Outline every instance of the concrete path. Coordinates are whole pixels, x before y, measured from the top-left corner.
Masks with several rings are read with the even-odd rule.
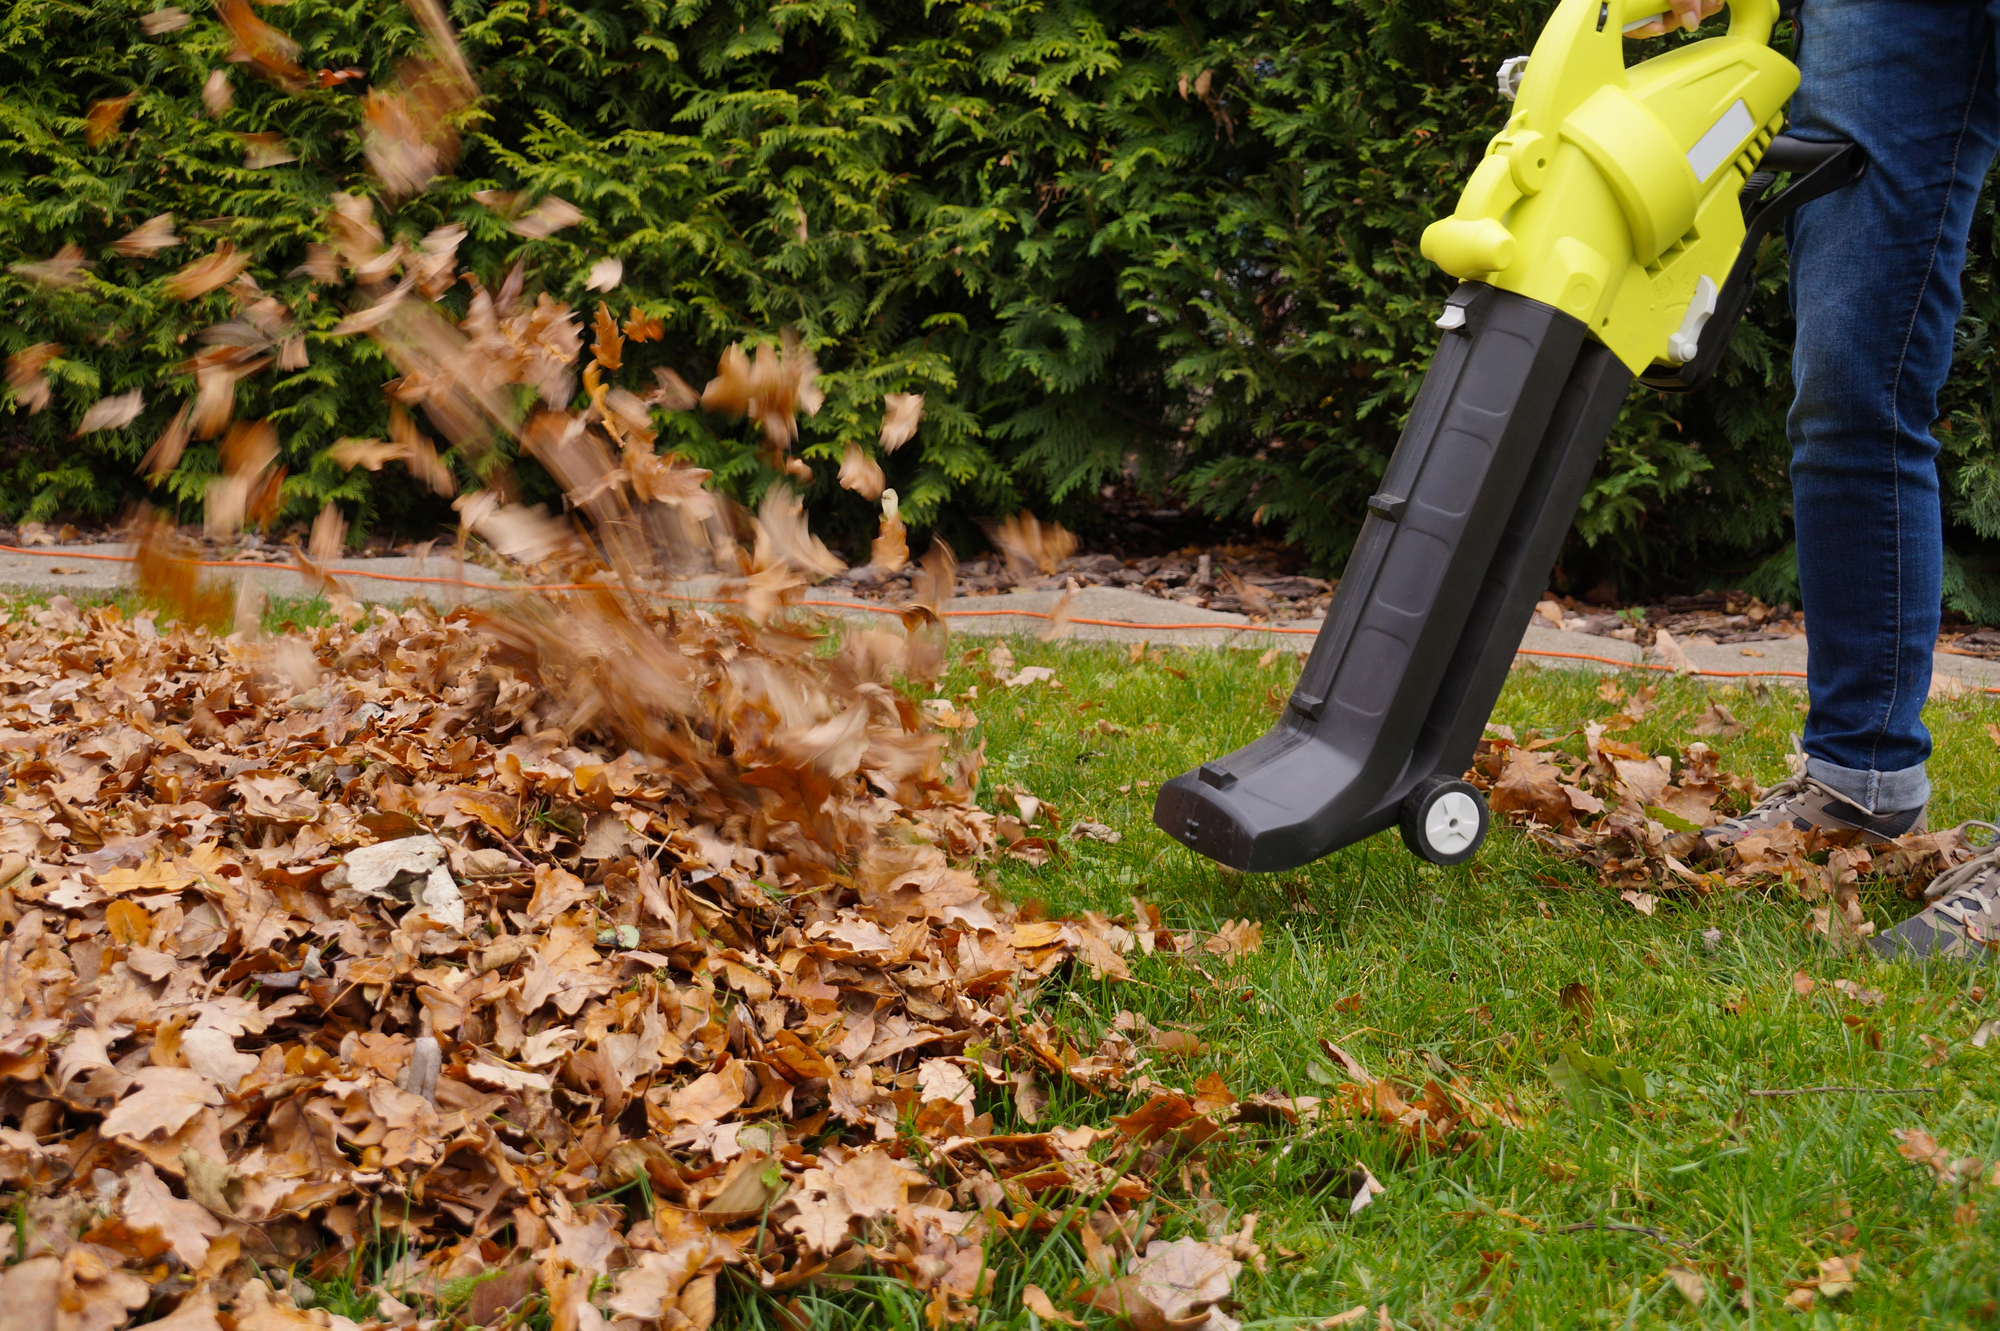
[[[1682,644],[1690,664],[1698,671],[1731,674],[1770,672],[1768,682],[1803,686],[1807,660],[1806,640],[1801,636],[1738,644]],[[1618,640],[1536,626],[1528,630],[1521,645],[1524,651],[1590,655],[1636,664],[1644,660],[1658,663],[1659,656]],[[1943,652],[1934,653],[1933,693],[1953,694],[1963,688],[2000,687],[2000,662]],[[1575,667],[1607,671],[1618,668],[1596,662],[1528,655],[1517,658],[1517,666],[1531,662],[1551,668]]]
[[[1246,616],[1198,608],[1120,588],[1088,587],[1073,597],[1063,641],[1268,650],[1271,646],[1302,653],[1311,647],[1320,619],[1293,621],[1279,626],[1255,626]],[[359,599],[394,604],[423,598],[444,607],[505,595],[506,580],[481,566],[458,564],[448,552],[421,560],[402,556],[336,561],[333,567]],[[46,594],[101,595],[129,587],[132,566],[119,560],[87,556],[125,556],[128,546],[99,544],[50,548],[47,554],[20,555],[0,551],[0,587]],[[944,608],[953,632],[974,636],[1040,635],[1063,594],[1056,591],[1020,591],[1009,594],[951,599]],[[1606,661],[1637,665],[1649,655],[1633,644],[1613,639],[1537,626],[1526,631],[1517,665],[1607,671],[1622,668]],[[1801,684],[1806,664],[1805,640],[1801,636],[1743,644],[1683,644],[1690,664],[1699,671],[1738,674],[1763,671],[1772,683]],[[1939,652],[1934,661],[1935,691],[1951,693],[1963,688],[2000,687],[2000,662]],[[210,576],[234,582],[249,579],[273,597],[310,597],[315,591],[301,575],[274,568],[209,568]],[[807,598],[824,604],[811,611],[878,621],[879,607],[823,587]],[[701,579],[679,585],[680,593],[698,598],[716,593],[716,579]],[[397,581],[405,578],[460,580],[472,586]],[[1145,627],[1122,627],[1090,621],[1116,621]],[[265,562],[284,562],[273,553]]]
[[[46,554],[23,555],[0,551],[0,587],[43,594],[100,595],[130,588],[133,568],[125,560],[132,548],[119,543],[51,547]],[[460,565],[448,551],[421,560],[402,556],[338,560],[331,567],[338,574],[348,575],[348,587],[359,600],[394,603],[423,598],[445,606],[491,595],[476,588],[394,581],[410,577],[453,579],[498,589],[505,584],[501,576],[473,564]],[[298,573],[259,567],[210,567],[204,570],[205,579],[231,583],[252,582],[273,598],[308,598],[317,590]],[[255,556],[256,562],[286,564],[290,558],[282,551],[267,551]]]
[[[1066,641],[1265,649],[1273,645],[1301,651],[1308,649],[1321,621],[1316,618],[1283,626],[1308,630],[1301,633],[1275,633],[1252,625],[1245,615],[1202,609],[1120,588],[1090,587],[1080,589],[1070,601],[1067,626],[1060,635]],[[1002,595],[954,597],[941,608],[952,632],[977,636],[1036,636],[1050,629],[1049,618],[1064,594],[1057,591],[1021,591]],[[857,605],[853,613],[872,617],[872,612],[853,600],[819,592],[810,597],[817,602],[845,600]],[[1092,622],[1103,620],[1147,626],[1139,629]],[[1216,626],[1189,628],[1168,626]]]

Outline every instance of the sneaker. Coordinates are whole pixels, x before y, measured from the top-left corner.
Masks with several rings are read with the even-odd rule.
[[[2000,839],[1973,858],[1940,874],[1926,888],[1927,907],[1889,933],[1869,940],[1869,945],[1883,958],[1908,960],[1953,959],[1977,962],[1991,959],[2000,945]],[[1974,821],[1961,826],[1986,828],[2000,838],[2000,829],[1991,823]]]
[[[1772,786],[1752,810],[1702,831],[1702,842],[1711,849],[1730,845],[1753,833],[1787,825],[1801,831],[1860,831],[1865,844],[1882,845],[1906,834],[1925,831],[1925,807],[1873,815],[1815,779],[1799,773]]]

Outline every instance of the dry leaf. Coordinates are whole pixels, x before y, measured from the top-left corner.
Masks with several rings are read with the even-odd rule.
[[[1359,1172],[1358,1185],[1349,1203],[1349,1216],[1354,1215],[1371,1204],[1375,1198],[1387,1190],[1364,1164],[1357,1162],[1352,1169]]]
[[[185,1295],[174,1311],[157,1320],[146,1323],[148,1331],[223,1331],[213,1292],[204,1286]]]
[[[150,1163],[141,1162],[128,1176],[120,1211],[128,1227],[134,1231],[155,1233],[189,1270],[199,1270],[207,1258],[211,1240],[221,1232],[221,1225],[206,1209],[196,1203],[175,1198],[159,1178]]]
[[[313,524],[308,542],[308,554],[314,562],[324,564],[339,557],[344,547],[347,524],[337,504],[330,501],[323,505]]]
[[[57,1297],[48,1301],[56,1315],[54,1322],[57,1331],[110,1331],[125,1324],[133,1311],[145,1305],[152,1295],[147,1283],[136,1275],[117,1269],[109,1259],[118,1255],[108,1249],[87,1242],[68,1247],[60,1259],[60,1272],[56,1281]],[[10,1294],[15,1281],[10,1277],[8,1283]]]
[[[1028,1284],[1022,1288],[1021,1301],[1023,1307],[1046,1323],[1052,1323],[1074,1327],[1082,1327],[1087,1324],[1081,1319],[1058,1310],[1048,1295],[1039,1286]]]
[[[288,163],[298,160],[297,155],[290,150],[278,132],[244,132],[237,135],[244,147],[244,168],[255,170]]]
[[[179,8],[168,6],[148,12],[140,17],[138,25],[146,36],[157,36],[184,28],[192,22],[191,17]]]
[[[660,340],[664,335],[664,325],[661,320],[646,313],[635,304],[630,310],[622,327],[623,333],[629,341],[642,343]],[[660,368],[654,370],[663,394],[671,391],[675,401],[671,403],[661,399],[660,404],[672,410],[688,410],[699,400],[688,385],[670,369]]]
[[[131,1088],[103,1120],[101,1131],[105,1137],[124,1136],[142,1140],[156,1134],[174,1134],[205,1108],[219,1106],[223,1099],[217,1087],[197,1073],[184,1068],[155,1066],[138,1069]]]
[[[1563,785],[1561,770],[1546,755],[1515,747],[1507,752],[1505,771],[1491,789],[1489,804],[1495,813],[1519,813],[1548,826],[1560,826],[1573,818],[1572,802]]]
[[[1247,918],[1225,923],[1203,943],[1203,950],[1224,960],[1233,960],[1262,950],[1263,925]]]
[[[1669,631],[1661,627],[1656,633],[1655,641],[1650,654],[1677,674],[1688,674],[1694,669],[1684,650]]]
[[[871,544],[870,561],[872,567],[885,575],[895,573],[907,565],[909,558],[906,529],[900,517],[898,496],[894,489],[884,489],[881,498],[881,514],[877,535]]]
[[[533,239],[545,238],[582,220],[584,215],[580,209],[555,195],[545,197],[531,209],[510,224],[510,229],[521,236]]]
[[[851,441],[847,444],[838,476],[839,484],[844,488],[854,492],[871,501],[876,500],[883,492],[885,480],[881,467],[856,443]]]
[[[785,485],[773,485],[767,490],[754,521],[757,539],[752,563],[760,569],[784,563],[809,576],[823,578],[840,572],[847,566],[809,532],[803,514],[803,501]]]
[[[94,101],[85,114],[85,136],[87,144],[92,147],[98,147],[118,132],[126,111],[138,95],[134,92],[118,97]]]
[[[1898,1140],[1897,1153],[1904,1158],[1928,1168],[1939,1185],[1955,1188],[1975,1177],[1981,1168],[1981,1161],[1974,1157],[1951,1158],[1929,1133],[1921,1129],[1894,1129],[1890,1134]]]
[[[370,168],[391,201],[423,190],[453,166],[459,153],[458,114],[478,98],[478,90],[458,59],[454,43],[433,40],[429,55],[399,60],[388,82],[368,89],[363,106],[363,151]],[[427,0],[409,6],[420,16],[436,8]]]
[[[884,419],[879,442],[884,453],[893,453],[913,437],[922,417],[924,398],[923,394],[889,393],[884,397]]]
[[[1743,733],[1745,728],[1724,705],[1716,701],[1711,701],[1691,729],[1691,734],[1732,738]]]
[[[622,367],[623,338],[617,321],[604,302],[599,302],[593,325],[594,329],[593,358],[597,365],[608,372]]]
[[[1056,523],[1043,524],[1023,509],[1015,517],[987,526],[987,534],[1002,554],[1011,575],[1019,582],[1037,574],[1052,575],[1077,547],[1075,537]]]
[[[1142,1257],[1133,1257],[1128,1264],[1128,1275],[1135,1283],[1135,1293],[1155,1305],[1168,1320],[1178,1322],[1229,1297],[1236,1277],[1243,1265],[1225,1247],[1192,1238],[1184,1238],[1169,1242],[1153,1240]]]
[[[83,273],[93,265],[84,259],[81,247],[73,243],[67,243],[49,260],[34,262],[19,262],[10,266],[10,271],[53,288],[67,288],[79,285],[83,280]]]
[[[1036,634],[1037,638],[1044,642],[1056,640],[1068,632],[1076,598],[1081,588],[1073,577],[1066,580],[1061,596],[1047,614],[1046,624]]]
[[[1857,1282],[1864,1259],[1864,1253],[1857,1252],[1843,1256],[1837,1256],[1821,1259],[1818,1263],[1819,1278],[1816,1283],[1817,1292],[1823,1297],[1831,1298],[1839,1296],[1851,1290]]]
[[[126,393],[100,399],[87,410],[77,427],[76,434],[80,435],[107,430],[121,429],[131,424],[143,410],[144,402],[142,390],[134,389]]]
[[[1879,1006],[1885,1001],[1885,995],[1880,991],[1867,988],[1852,980],[1840,979],[1833,982],[1834,988],[1856,1002],[1866,1006]]]
[[[164,284],[166,294],[178,300],[191,300],[228,284],[248,268],[249,256],[238,253],[230,243],[225,241],[209,256],[192,262],[184,267]]]
[[[1667,1268],[1665,1274],[1691,1306],[1699,1307],[1706,1300],[1708,1287],[1705,1277],[1686,1266],[1672,1265]]]
[[[216,0],[217,15],[237,40],[239,50],[261,74],[285,85],[296,85],[304,80],[305,72],[295,61],[299,45],[283,33],[258,19],[251,10],[247,0]]]
[[[48,363],[62,354],[62,346],[52,342],[41,342],[26,347],[10,356],[7,363],[7,383],[18,401],[31,415],[46,408],[53,396],[44,371]]]
[[[220,69],[210,70],[205,80],[202,95],[204,107],[211,118],[218,118],[233,104],[233,88],[226,72]]]
[[[129,231],[112,245],[115,251],[126,257],[144,257],[182,243],[173,228],[174,218],[172,213],[163,213],[152,218]]]
[[[1319,1042],[1321,1049],[1336,1061],[1348,1075],[1363,1085],[1372,1085],[1375,1081],[1367,1072],[1361,1063],[1344,1049],[1328,1040],[1322,1038]]]
[[[731,417],[748,417],[761,425],[773,449],[783,449],[797,438],[797,414],[816,415],[824,397],[816,385],[817,365],[813,356],[800,345],[795,332],[789,328],[782,331],[779,348],[766,343],[757,346],[753,359],[739,342],[724,351],[716,375],[701,393],[702,409]]]

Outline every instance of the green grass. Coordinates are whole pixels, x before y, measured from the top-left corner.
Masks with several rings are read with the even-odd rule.
[[[1204,1162],[1214,1200],[1234,1212],[1258,1211],[1271,1270],[1238,1283],[1247,1326],[1293,1326],[1354,1307],[1386,1304],[1396,1327],[1967,1326],[1991,1320],[2000,1292],[2000,1188],[1952,1197],[1896,1154],[1892,1128],[1925,1127],[1955,1156],[2000,1157],[2000,1048],[1973,1049],[1968,1036],[1995,1008],[1993,976],[1834,957],[1807,926],[1808,906],[1776,893],[1667,898],[1650,919],[1510,829],[1499,829],[1471,866],[1447,871],[1418,863],[1391,831],[1292,874],[1229,874],[1181,849],[1149,823],[1157,782],[1260,734],[1294,681],[1296,657],[1259,670],[1245,653],[1174,653],[1161,664],[1130,664],[1122,650],[1014,644],[1020,662],[1053,665],[1060,685],[981,694],[991,782],[1016,781],[1057,806],[1066,822],[1099,820],[1124,833],[1120,845],[1065,841],[1068,857],[1038,870],[1010,861],[998,873],[1003,891],[1062,910],[1124,911],[1133,893],[1163,908],[1170,928],[1208,928],[1242,915],[1264,921],[1264,950],[1232,967],[1169,957],[1134,958],[1134,983],[1092,982],[1084,973],[1044,991],[1044,1011],[1088,1042],[1123,1008],[1196,1030],[1208,1052],[1154,1074],[1184,1087],[1214,1071],[1241,1097],[1269,1088],[1328,1096],[1321,1038],[1335,1041],[1373,1072],[1418,1087],[1444,1069],[1489,1101],[1512,1097],[1528,1120],[1456,1155],[1407,1151],[1390,1129],[1368,1124],[1266,1132],[1213,1151]],[[1750,729],[1736,740],[1713,740],[1728,767],[1775,781],[1804,712],[1801,693],[1626,676],[1659,687],[1659,707],[1625,740],[1676,749],[1707,702],[1720,698]],[[2000,753],[1984,729],[2000,706],[1981,697],[1932,706],[1928,718],[1938,739],[1934,823],[1992,814]],[[1495,717],[1519,729],[1561,730],[1616,709],[1596,694],[1602,676],[1528,668],[1515,673]],[[1570,1039],[1650,1078],[1649,1098],[1566,1097],[1545,1068]],[[1061,1295],[1082,1257],[1061,1238],[1026,1261],[1005,1252],[988,1324],[1030,1326],[1015,1291],[1025,1278]],[[1783,1307],[1789,1281],[1811,1276],[1820,1258],[1865,1251],[1859,1286],[1803,1315]],[[806,1301],[822,1325],[917,1325],[880,1301]],[[1744,1285],[1695,1308],[1662,1275],[1675,1262]],[[1821,1085],[1938,1088],[1924,1096],[1817,1095],[1753,1100],[1747,1090]],[[1056,1121],[1100,1123],[1132,1106],[1061,1089],[1050,1110]],[[1359,1161],[1389,1190],[1351,1220],[1340,1182]],[[1166,1238],[1201,1230],[1183,1196],[1153,1210]],[[1848,976],[1887,993],[1880,1008],[1859,1008],[1827,983]],[[1883,929],[1915,908],[1883,888],[1866,897]],[[1595,995],[1587,1022],[1559,1000],[1564,987],[1581,983]],[[741,1325],[778,1325],[753,1299],[736,1306]],[[1948,1060],[1929,1068],[1923,1034],[1946,1041]],[[1792,986],[1801,969],[1822,983],[1805,999]],[[1725,940],[1711,955],[1699,939],[1712,926]],[[945,687],[961,692],[974,676],[960,667]]]
[[[1287,875],[1233,875],[1190,854],[1150,825],[1158,782],[1261,734],[1294,681],[1295,656],[1258,670],[1251,654],[1178,652],[1134,665],[1123,651],[1027,643],[1012,644],[1021,664],[1052,665],[1058,681],[976,698],[989,752],[986,785],[1023,784],[1074,822],[1097,820],[1124,834],[1120,845],[1063,840],[1065,856],[1039,869],[1009,860],[995,874],[1002,892],[1062,911],[1126,912],[1134,894],[1161,908],[1171,929],[1208,929],[1244,915],[1264,922],[1264,949],[1232,966],[1210,957],[1133,957],[1133,983],[1093,982],[1083,970],[1043,988],[1040,1010],[1088,1047],[1123,1008],[1198,1033],[1208,1049],[1185,1063],[1161,1059],[1152,1075],[1185,1088],[1214,1072],[1236,1093],[1335,1094],[1320,1040],[1335,1041],[1373,1072],[1417,1088],[1442,1073],[1465,1081],[1481,1101],[1512,1100],[1526,1120],[1458,1153],[1425,1153],[1374,1123],[1256,1130],[1193,1159],[1185,1182],[1230,1213],[1259,1212],[1269,1273],[1243,1272],[1234,1313],[1249,1327],[1303,1327],[1360,1304],[1386,1306],[1396,1328],[1737,1327],[1960,1327],[1990,1324],[2000,1303],[2000,1187],[1950,1195],[1896,1153],[1892,1129],[1924,1127],[1954,1156],[2000,1157],[2000,1047],[1973,1049],[1970,1032],[1995,1011],[2000,975],[1834,957],[1806,925],[1809,906],[1780,892],[1666,897],[1650,919],[1511,829],[1499,828],[1471,866],[1445,871],[1414,861],[1392,831]],[[1623,739],[1657,751],[1680,748],[1707,702],[1721,699],[1750,728],[1737,739],[1711,739],[1728,768],[1775,781],[1803,716],[1803,695],[1633,674],[1625,685],[1657,684],[1658,708]],[[927,1328],[923,1299],[904,1285],[864,1275],[843,1291],[794,1291],[787,1312],[743,1282],[724,1285],[721,1327]],[[2000,704],[1980,696],[1932,705],[1934,826],[1996,813],[2000,750],[1986,732]],[[994,1243],[995,1288],[978,1325],[1033,1330],[1018,1293],[1030,1281],[1061,1297],[1085,1267],[1072,1237],[1026,1234]],[[1519,731],[1561,732],[1616,709],[1596,694],[1603,676],[1525,668],[1515,674],[1495,716]],[[1649,1096],[1565,1095],[1546,1068],[1568,1040],[1648,1078]],[[1783,1301],[1822,1257],[1866,1252],[1859,1285],[1801,1315]],[[1138,1102],[1052,1086],[1049,1122],[1102,1124]],[[1179,1180],[1164,1180],[1147,1214],[1166,1239],[1202,1231],[1202,1214]],[[1747,1090],[1822,1085],[1937,1088],[1921,1096],[1826,1094],[1760,1100]],[[1719,1292],[1693,1308],[1663,1275],[1675,1263],[1704,1272]],[[1350,1219],[1344,1181],[1358,1162],[1388,1191]],[[1863,898],[1882,929],[1915,908],[1884,887]],[[324,604],[272,606],[269,629],[323,622]],[[1831,989],[1849,977],[1887,994],[1881,1007],[1861,1008]],[[360,1317],[365,1296],[335,1280],[322,1301]],[[1007,1103],[982,1100],[1002,1131],[1023,1129]],[[1587,1021],[1561,995],[1580,983],[1594,996]],[[960,665],[944,688],[961,695],[978,675]],[[1947,1059],[1931,1068],[1923,1035],[1945,1041]],[[1808,998],[1792,987],[1801,969],[1821,983]],[[1715,954],[1700,939],[1712,927],[1724,937]]]

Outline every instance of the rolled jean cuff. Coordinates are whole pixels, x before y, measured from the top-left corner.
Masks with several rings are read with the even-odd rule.
[[[1929,802],[1930,786],[1925,765],[1921,763],[1898,771],[1886,772],[1845,768],[1816,757],[1807,757],[1806,775],[1873,815],[1899,812],[1919,807]]]

